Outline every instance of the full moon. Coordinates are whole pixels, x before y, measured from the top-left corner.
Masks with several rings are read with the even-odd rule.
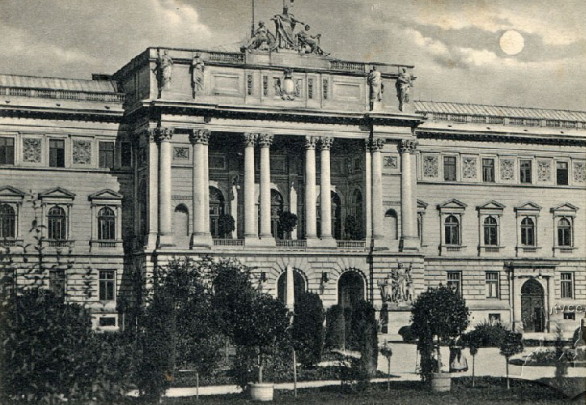
[[[518,31],[514,30],[507,30],[501,35],[499,43],[501,48],[504,53],[511,56],[519,54],[523,50],[524,46],[524,39],[522,35]]]

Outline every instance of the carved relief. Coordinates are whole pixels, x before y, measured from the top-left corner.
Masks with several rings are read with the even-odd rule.
[[[189,160],[189,148],[187,147],[174,147],[173,152],[173,159],[176,160]]]
[[[514,160],[512,159],[501,159],[500,164],[501,162],[500,169],[500,176],[502,180],[510,180],[514,179]]]
[[[538,176],[538,181],[543,182],[549,182],[551,179],[551,162],[548,160],[538,160],[537,164],[538,168],[537,172]]]
[[[292,75],[292,69],[287,69],[284,73],[284,77],[282,81],[280,78],[274,78],[274,86],[276,95],[280,96],[284,100],[292,101],[293,100],[301,95],[301,79],[293,80]]]
[[[168,54],[168,50],[164,50],[162,55],[159,50],[158,52],[156,72],[159,92],[158,97],[161,98],[163,90],[166,90],[170,85],[172,77],[173,65],[174,63],[172,59]]]
[[[205,64],[201,57],[201,56],[198,52],[194,57],[191,63],[191,74],[192,96],[193,98],[202,93],[204,89],[204,78]]]
[[[73,164],[80,165],[87,165],[91,164],[91,141],[87,140],[73,140],[73,154],[72,156],[73,160]]]
[[[427,155],[423,157],[423,176],[430,178],[437,178],[439,174],[439,169],[438,156],[432,155]]]
[[[389,169],[398,169],[398,157],[394,155],[383,156],[383,167]]]
[[[412,271],[411,267],[403,268],[400,263],[397,269],[392,269],[385,279],[377,281],[380,291],[383,303],[387,302],[394,303],[399,305],[404,304],[408,304],[412,302],[414,298],[414,293],[413,282],[411,272]]]
[[[35,138],[23,138],[23,161],[31,163],[41,163],[41,150],[42,140]]]
[[[585,183],[586,181],[586,162],[580,161],[574,161],[573,164],[573,176],[574,182],[579,183]]]
[[[477,159],[474,157],[463,157],[463,178],[466,179],[475,179],[477,176]]]

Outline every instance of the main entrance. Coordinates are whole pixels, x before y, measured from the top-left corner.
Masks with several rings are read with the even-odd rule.
[[[543,332],[545,323],[544,294],[543,286],[536,280],[532,278],[524,283],[521,289],[521,316],[524,332]]]

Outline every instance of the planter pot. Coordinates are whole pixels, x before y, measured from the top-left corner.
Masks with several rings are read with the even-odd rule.
[[[451,389],[451,373],[433,373],[431,380],[431,388],[433,392],[449,392]]]
[[[250,394],[252,400],[263,401],[272,401],[274,396],[274,383],[254,383],[250,385]]]

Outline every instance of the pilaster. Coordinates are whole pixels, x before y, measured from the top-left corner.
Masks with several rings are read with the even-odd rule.
[[[316,165],[315,152],[317,137],[306,136],[305,141],[305,212],[305,218],[306,222],[305,227],[305,236],[308,247],[315,244],[317,240],[316,227]]]
[[[381,242],[384,240],[383,224],[383,208],[382,185],[382,166],[381,151],[385,144],[385,140],[381,138],[372,139],[372,217],[372,223],[374,246],[378,248],[382,248]]]
[[[332,137],[320,137],[321,154],[320,193],[321,226],[320,245],[323,247],[336,247],[336,240],[332,237],[331,224],[331,176],[330,153],[331,146],[334,140]]]
[[[417,251],[419,248],[419,239],[417,235],[417,206],[415,188],[416,188],[415,167],[414,168],[415,161],[412,157],[416,152],[418,142],[413,140],[402,140],[400,145],[401,161],[401,230],[400,251]]]
[[[163,247],[174,246],[173,233],[172,234],[171,209],[172,177],[171,167],[172,159],[172,150],[171,139],[173,135],[174,129],[166,127],[156,128],[156,137],[159,144],[160,151],[159,166],[159,233],[158,246]]]
[[[211,235],[209,231],[209,202],[206,206],[206,195],[209,195],[209,180],[206,175],[207,171],[208,161],[206,158],[206,153],[208,146],[210,131],[205,129],[193,129],[189,135],[189,139],[193,147],[192,197],[192,231],[190,247],[212,246]]]

